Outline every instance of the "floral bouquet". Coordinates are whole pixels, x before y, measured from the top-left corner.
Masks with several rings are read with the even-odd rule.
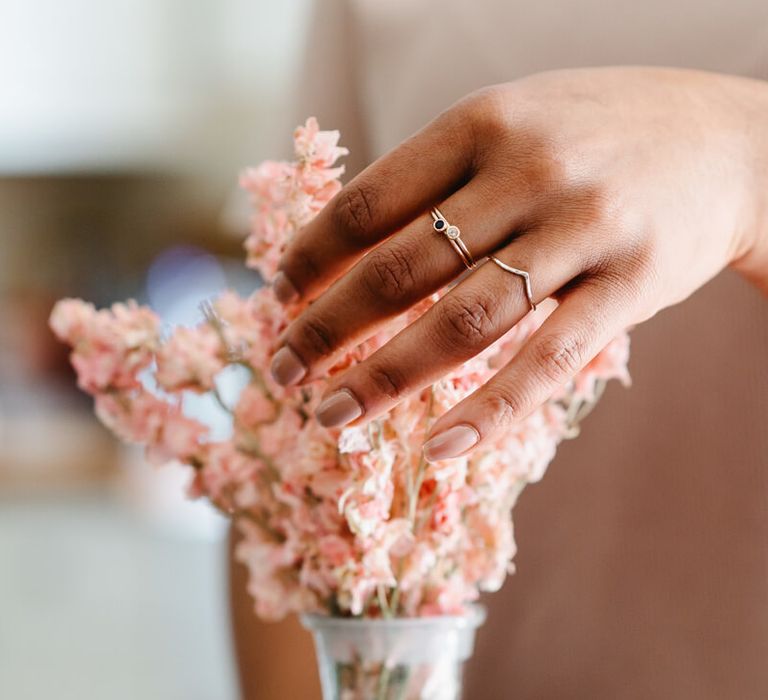
[[[407,398],[382,418],[342,430],[325,430],[312,417],[327,380],[321,379],[300,388],[281,388],[266,370],[280,332],[302,311],[301,304],[283,308],[267,285],[244,299],[229,291],[204,304],[200,325],[166,330],[151,309],[129,302],[101,311],[80,300],[64,299],[54,307],[50,324],[58,337],[70,345],[80,388],[94,396],[97,416],[123,440],[144,445],[148,459],[158,464],[174,460],[189,467],[191,495],[204,498],[232,518],[241,538],[235,555],[249,570],[248,589],[260,618],[276,619],[292,612],[304,613],[317,634],[318,615],[398,623],[394,618],[467,619],[480,592],[497,590],[511,569],[515,548],[510,510],[524,486],[541,478],[560,441],[576,435],[578,423],[597,399],[606,381],[615,378],[627,383],[628,335],[618,337],[555,395],[493,444],[486,444],[467,457],[434,463],[425,462],[421,448],[433,420],[485,382],[514,355],[557,305],[549,299],[483,353],[420,393]],[[244,173],[240,183],[250,193],[253,207],[252,231],[246,242],[247,264],[271,280],[286,243],[337,193],[343,168],[335,164],[347,151],[337,145],[339,132],[322,131],[312,117],[294,134],[295,162],[266,162]],[[326,692],[338,697],[451,697],[446,685],[430,681],[429,664],[416,671],[407,658],[394,663],[391,653],[364,658],[378,644],[369,634],[362,648],[335,653],[329,641],[323,650],[333,657],[332,669],[323,675]],[[226,440],[213,440],[209,427],[184,413],[184,396],[189,393],[212,395],[231,419],[231,434]],[[440,298],[436,294],[342,357],[331,374],[367,357]],[[227,403],[218,389],[219,374],[231,364],[247,369],[248,382],[236,402]]]

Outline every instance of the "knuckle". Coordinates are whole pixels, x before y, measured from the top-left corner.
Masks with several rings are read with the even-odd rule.
[[[625,235],[628,226],[621,196],[610,188],[602,185],[591,185],[587,187],[572,187],[562,199],[561,203],[562,209],[561,216],[567,210],[573,227],[579,229],[585,229],[589,228],[599,232],[604,239],[608,240]]]
[[[498,153],[499,144],[508,142],[510,138],[509,128],[503,91],[497,86],[482,88],[471,93],[457,104],[454,116],[460,128],[467,145],[466,152],[471,155],[470,164],[475,171],[481,170]]]
[[[458,114],[465,120],[469,120],[470,124],[475,135],[492,139],[507,132],[505,115],[507,110],[506,101],[506,90],[500,86],[485,86],[472,92],[457,104]]]
[[[495,334],[496,324],[492,307],[489,302],[478,297],[461,297],[448,295],[437,305],[440,315],[438,327],[443,340],[449,347],[474,347],[487,343]]]
[[[335,334],[332,329],[328,324],[317,317],[312,317],[305,320],[298,334],[300,340],[299,344],[303,350],[308,350],[313,357],[322,357],[331,354],[335,346]]]
[[[321,275],[321,267],[311,250],[302,246],[294,246],[286,258],[283,266],[287,272],[290,279],[294,281],[310,280],[319,278]]]
[[[376,199],[373,188],[363,183],[357,183],[353,181],[339,193],[332,210],[332,221],[335,229],[348,239],[357,244],[364,244],[370,239],[375,223],[375,215]]]
[[[570,170],[573,164],[565,150],[556,139],[541,136],[524,141],[519,147],[519,159],[523,169],[523,183],[524,192],[536,202],[553,202],[565,195],[571,175]]]
[[[599,229],[615,230],[623,227],[621,220],[621,211],[619,205],[619,198],[607,188],[599,186],[573,188],[567,204],[574,224],[582,227],[593,226]]]
[[[644,281],[656,281],[659,275],[660,263],[660,252],[657,245],[652,241],[644,241],[643,243],[636,246],[625,255],[624,262],[625,267],[629,269],[632,278]]]
[[[411,260],[408,254],[393,245],[389,245],[371,252],[364,263],[363,272],[363,282],[371,294],[379,300],[391,304],[396,304],[408,301],[416,291],[417,283]]]
[[[484,415],[489,416],[493,424],[494,428],[502,428],[525,415],[525,406],[522,397],[507,387],[503,386],[495,386],[489,385],[487,389],[487,394],[484,400]]]
[[[405,379],[399,371],[391,367],[374,366],[369,369],[369,378],[377,392],[385,396],[392,401],[397,401],[404,395],[406,384]]]
[[[545,373],[548,379],[556,383],[569,378],[577,372],[585,363],[585,344],[578,334],[549,336],[539,341],[535,350],[537,363]]]
[[[600,262],[593,271],[595,281],[604,285],[607,293],[619,294],[622,298],[640,303],[657,296],[661,283],[660,253],[656,244],[652,241],[644,240],[617,251],[608,253]]]
[[[491,140],[493,144],[489,158],[494,159],[498,151],[498,144],[502,139],[505,144],[505,151],[511,156],[500,162],[493,160],[493,171],[488,170],[487,175],[494,184],[531,203],[532,211],[543,217],[561,207],[561,202],[570,197],[572,172],[575,168],[571,158],[559,142],[547,134],[541,134],[525,126],[520,126],[511,132],[508,127],[502,126],[501,131],[508,130]]]
[[[665,294],[660,257],[661,253],[656,243],[646,241],[627,253],[622,264],[618,268],[623,274],[623,282],[616,282],[617,288],[623,290],[623,298],[631,307],[635,308],[643,320],[653,315],[664,305],[663,301]]]
[[[493,109],[497,105],[503,105],[506,93],[504,87],[497,85],[490,85],[478,88],[469,93],[466,97],[461,100],[458,104],[466,106],[471,113],[475,114],[481,109]]]

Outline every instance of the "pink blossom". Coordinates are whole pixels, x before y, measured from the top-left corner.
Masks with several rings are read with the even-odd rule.
[[[161,429],[152,442],[147,445],[147,453],[150,460],[154,463],[160,465],[172,460],[178,460],[185,463],[196,462],[201,451],[201,442],[208,434],[208,429],[201,422],[185,417],[179,408],[173,407],[165,416]]]
[[[166,419],[172,409],[169,404],[147,391],[141,390],[129,396],[113,393],[96,394],[95,405],[96,413],[103,423],[112,430],[122,439],[128,442],[143,443],[153,442],[161,432]]]
[[[94,306],[81,300],[68,298],[58,301],[55,305],[50,316],[50,327],[59,339],[72,345],[82,338],[89,332],[92,321],[96,314],[96,310]]]
[[[67,299],[57,303],[52,311],[50,322],[52,328],[59,338],[73,347],[72,362],[77,372],[79,387],[90,393],[112,389],[127,389],[139,386],[138,374],[151,363],[154,352],[158,344],[159,321],[152,311],[133,302],[114,304],[110,310],[97,310],[91,305],[77,300]]]
[[[349,154],[348,148],[338,147],[340,135],[339,131],[321,131],[316,118],[310,117],[306,121],[305,125],[297,127],[294,133],[294,144],[296,157],[301,163],[309,165],[317,169],[330,168],[339,158]],[[341,173],[337,173],[331,179],[337,179]]]
[[[238,500],[238,493],[241,500],[249,500],[258,504],[259,494],[255,491],[251,491],[248,487],[253,486],[260,472],[265,468],[262,461],[235,448],[231,441],[210,444],[205,451],[204,465],[200,471],[203,491],[216,500]]]
[[[253,211],[252,231],[245,243],[248,265],[258,270],[268,281],[273,277],[282,251],[298,230],[312,219],[341,188],[338,178],[344,173],[344,167],[334,167],[335,161],[348,153],[347,149],[338,146],[339,135],[338,131],[320,131],[316,118],[309,118],[305,125],[297,128],[294,135],[294,144],[297,163],[266,161],[256,168],[247,169],[241,177],[241,186],[250,194]]]
[[[327,562],[329,566],[333,568],[344,565],[353,555],[352,547],[351,543],[348,539],[336,534],[331,534],[321,537],[318,541],[318,553]]]
[[[215,312],[193,328],[178,328],[162,343],[157,316],[132,302],[101,310],[78,300],[62,300],[52,311],[50,325],[59,338],[70,345],[80,387],[94,396],[97,416],[122,439],[143,445],[151,462],[180,461],[194,471],[189,494],[206,497],[235,520],[240,537],[235,556],[248,570],[248,586],[257,615],[270,620],[298,611],[321,611],[352,615],[429,615],[459,612],[482,591],[497,590],[513,567],[515,547],[511,513],[523,487],[542,478],[561,441],[576,434],[575,419],[596,400],[604,383],[615,378],[628,385],[629,336],[621,334],[539,408],[465,458],[426,464],[420,449],[436,418],[486,383],[517,354],[558,305],[548,299],[482,353],[365,426],[326,431],[312,417],[332,377],[368,357],[432,307],[445,292],[434,294],[343,353],[326,375],[294,390],[275,385],[267,368],[284,329],[307,305],[281,306],[268,286],[245,298],[228,291],[210,302]],[[250,196],[253,210],[252,229],[246,241],[247,263],[270,280],[288,243],[337,193],[343,169],[335,164],[347,150],[338,146],[339,132],[324,131],[312,117],[294,133],[295,161],[268,161],[241,174],[241,184]],[[233,363],[246,370],[248,383],[232,406],[232,437],[213,443],[208,427],[184,414],[184,392],[212,392],[219,372]],[[398,608],[389,611],[397,590]]]
[[[241,393],[234,411],[235,420],[241,426],[248,429],[254,429],[266,423],[270,423],[276,419],[278,410],[275,402],[265,395],[260,386],[250,383]]]
[[[169,340],[162,345],[156,356],[157,370],[154,376],[162,388],[171,392],[187,389],[200,393],[209,391],[213,388],[216,375],[224,368],[226,352],[217,333],[207,325],[193,329],[180,327],[175,330]]]
[[[341,454],[360,452],[370,452],[372,448],[368,433],[367,428],[357,427],[349,427],[342,430],[338,440],[338,449]]]

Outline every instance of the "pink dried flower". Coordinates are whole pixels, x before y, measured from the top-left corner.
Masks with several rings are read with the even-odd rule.
[[[112,389],[125,389],[138,386],[137,374],[150,364],[158,344],[159,320],[149,309],[142,307],[131,301],[126,304],[114,304],[111,309],[98,311],[91,305],[78,300],[66,299],[55,304],[50,321],[51,327],[59,338],[73,347],[72,362],[78,374],[79,385],[84,390],[92,393]]]
[[[332,167],[339,158],[349,154],[348,149],[338,146],[340,131],[321,131],[317,119],[313,117],[309,117],[303,126],[297,127],[294,132],[294,145],[296,158],[303,167],[310,167],[321,172]],[[336,181],[344,171],[337,171],[328,178]]]
[[[256,269],[268,280],[274,276],[280,256],[288,243],[299,229],[310,221],[341,188],[338,178],[344,173],[344,166],[333,167],[336,161],[348,153],[347,149],[338,146],[339,131],[320,131],[316,118],[310,117],[305,125],[297,128],[294,135],[294,146],[297,159],[295,163],[264,162],[260,166],[246,170],[241,177],[240,184],[250,194],[253,213],[252,232],[246,240],[247,265]]]
[[[278,410],[276,403],[265,395],[262,388],[253,384],[249,384],[242,391],[238,402],[234,410],[234,418],[240,428],[254,430],[260,426],[272,422],[276,419]]]
[[[163,343],[156,315],[132,302],[99,311],[79,300],[61,300],[51,315],[51,328],[70,347],[80,386],[94,396],[98,417],[122,439],[143,444],[151,461],[179,460],[195,471],[190,494],[205,497],[234,518],[241,536],[235,555],[249,570],[248,588],[259,616],[273,620],[295,611],[322,611],[354,615],[426,615],[458,612],[484,590],[496,590],[511,570],[515,548],[510,512],[525,485],[542,478],[561,440],[574,435],[574,422],[597,397],[605,382],[616,378],[627,385],[628,336],[622,333],[551,399],[500,437],[465,458],[433,464],[424,462],[420,448],[434,419],[485,383],[515,355],[558,305],[553,299],[545,301],[486,351],[366,426],[328,432],[311,418],[329,379],[319,379],[296,391],[275,385],[268,371],[271,354],[284,328],[301,310],[300,305],[285,309],[266,286],[246,299],[227,291],[211,302],[212,311],[198,327],[177,329]],[[243,172],[241,183],[251,196],[254,215],[246,247],[248,264],[270,279],[287,243],[338,191],[343,170],[335,164],[347,151],[338,146],[339,132],[322,132],[313,118],[294,132],[295,162],[267,162]],[[206,426],[182,413],[184,393],[214,392],[217,374],[233,362],[247,369],[250,380],[231,410],[232,437],[213,443]],[[329,371],[329,377],[368,357],[440,299],[436,293],[357,346],[349,349]]]
[[[175,330],[169,340],[165,342],[156,354],[157,369],[155,377],[159,385],[167,391],[172,392],[188,389],[198,393],[210,391],[214,386],[214,378],[225,367],[226,351],[217,332],[207,325],[192,329],[180,327]]]

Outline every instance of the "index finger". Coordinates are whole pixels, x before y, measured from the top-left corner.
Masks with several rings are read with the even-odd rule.
[[[296,235],[283,254],[273,285],[279,300],[285,302],[314,297],[347,270],[365,253],[458,187],[471,168],[473,148],[470,132],[460,110],[451,109],[372,164],[345,186],[313,220]]]

